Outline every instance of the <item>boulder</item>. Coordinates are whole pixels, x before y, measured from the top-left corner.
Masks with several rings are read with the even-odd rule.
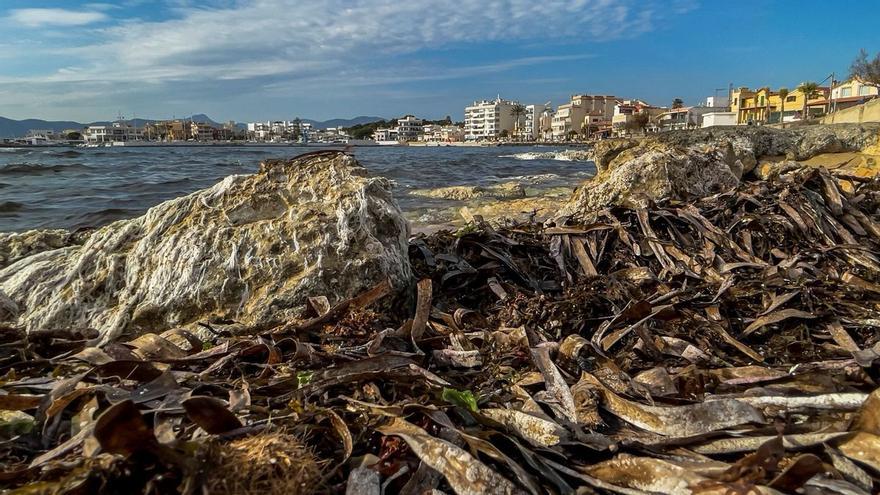
[[[663,143],[653,142],[622,152],[612,166],[581,186],[556,217],[560,219],[566,217],[584,220],[591,213],[609,206],[644,207],[654,201],[666,198],[686,199],[706,196],[736,186],[739,180],[736,171],[730,162],[730,150],[700,150],[693,147],[680,147]]]
[[[209,188],[157,205],[138,218],[118,221],[91,233],[82,245],[73,245],[29,255],[0,270],[0,290],[12,304],[3,304],[18,313],[16,324],[28,330],[90,327],[99,330],[101,344],[125,334],[157,332],[176,327],[192,327],[198,322],[231,320],[261,329],[300,316],[308,296],[324,295],[334,302],[356,295],[388,277],[397,289],[406,286],[412,277],[407,254],[409,227],[392,195],[389,180],[369,176],[353,157],[340,152],[313,152],[287,161],[273,160],[262,163],[257,174],[230,176]]]

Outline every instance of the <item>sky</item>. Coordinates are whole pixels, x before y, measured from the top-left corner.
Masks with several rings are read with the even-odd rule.
[[[452,0],[116,0],[106,3],[75,0],[0,0],[0,116],[86,122],[117,117],[166,118],[204,113],[217,121],[246,121],[309,118],[319,120],[367,115],[394,118],[408,113],[435,120],[449,115],[460,121],[466,104],[499,96],[527,103],[565,103],[572,94],[611,94],[668,106],[675,97],[694,105],[733,86],[794,87],[804,80],[821,81],[833,72],[843,78],[860,48],[880,52],[878,0],[849,0],[844,9],[835,2],[804,0]]]

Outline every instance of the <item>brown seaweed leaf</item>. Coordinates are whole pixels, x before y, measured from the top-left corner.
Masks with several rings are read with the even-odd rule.
[[[413,451],[424,463],[441,473],[458,495],[479,495],[487,493],[510,494],[524,493],[511,482],[462,449],[446,441],[433,437],[420,428],[400,418],[396,418],[390,423],[377,429],[381,434],[398,436],[405,440]]]
[[[762,414],[752,406],[732,399],[725,399],[683,406],[652,406],[640,404],[620,397],[591,374],[584,372],[580,380],[597,388],[602,397],[602,407],[631,424],[648,431],[673,438],[684,438],[721,430],[750,423],[764,424],[765,420]]]
[[[229,410],[224,402],[216,398],[205,396],[193,396],[186,400],[182,403],[187,415],[191,420],[210,434],[222,434],[242,427],[240,420]]]

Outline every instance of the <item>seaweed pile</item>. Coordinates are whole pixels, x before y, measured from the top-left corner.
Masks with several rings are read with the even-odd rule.
[[[424,493],[719,493],[876,493],[880,487],[880,258],[880,182],[801,168],[769,182],[747,182],[730,191],[690,203],[669,201],[642,209],[611,208],[579,225],[520,224],[494,228],[480,220],[462,230],[412,238],[409,253],[418,282],[409,295],[395,296],[387,282],[333,306],[325,297],[310,298],[310,314],[261,334],[204,324],[205,337],[180,329],[95,348],[85,346],[94,333],[83,328],[80,341],[52,329],[28,334],[2,328],[0,399],[0,484],[14,493]]]

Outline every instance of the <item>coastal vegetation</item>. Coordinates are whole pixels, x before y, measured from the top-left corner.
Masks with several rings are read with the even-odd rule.
[[[816,95],[820,86],[817,83],[808,81],[800,84],[797,89],[804,97],[803,105],[802,110],[802,119],[806,120],[809,118],[808,111],[808,101]]]
[[[856,77],[868,82],[875,84],[880,84],[880,51],[873,58],[869,58],[867,50],[861,49],[858,55],[851,64],[850,69],[850,78]]]

